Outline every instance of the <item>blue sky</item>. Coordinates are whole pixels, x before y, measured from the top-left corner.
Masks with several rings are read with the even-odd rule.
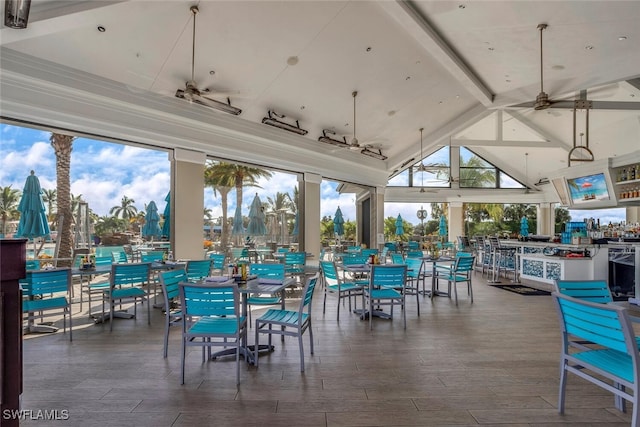
[[[169,190],[170,176],[170,166],[167,152],[99,141],[83,138],[74,140],[71,164],[71,190],[73,195],[80,195],[97,215],[107,215],[112,207],[119,205],[123,195],[133,199],[137,208],[141,210],[151,201],[155,201],[160,211],[164,210],[166,194]],[[8,125],[0,123],[0,187],[9,186],[21,190],[30,171],[34,169],[43,189],[55,189],[55,155],[49,142],[50,132]],[[257,192],[263,201],[279,192],[292,193],[298,181],[295,175],[276,172],[270,180],[259,180],[260,188],[245,188],[243,194],[243,214],[247,215],[252,198]],[[355,220],[355,200],[352,194],[339,195],[335,190],[337,183],[324,180],[321,187],[321,216],[333,216],[339,205],[346,220]],[[400,213],[405,220],[414,224],[420,224],[416,212],[421,206],[416,203],[385,203],[385,217],[395,217]],[[572,211],[572,220],[579,221],[586,217],[600,218],[602,223],[617,222],[625,218],[624,209],[610,209],[601,211]],[[206,188],[205,193],[205,206],[212,210],[214,217],[221,216],[220,198],[213,195],[213,190]],[[235,191],[229,193],[229,216],[233,215],[235,208]]]

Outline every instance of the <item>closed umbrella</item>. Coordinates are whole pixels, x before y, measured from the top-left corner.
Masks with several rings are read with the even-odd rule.
[[[256,194],[251,204],[249,214],[249,223],[246,231],[249,236],[263,236],[267,234],[267,231],[265,223],[265,218],[264,209],[261,201],[257,193]],[[234,225],[235,227],[235,220]]]
[[[529,234],[529,227],[528,220],[526,216],[523,216],[521,220],[520,227],[520,235],[524,237],[527,237]]]
[[[446,237],[448,234],[446,218],[443,214],[440,218],[439,223],[439,236],[444,237]]]
[[[145,224],[142,230],[142,236],[148,239],[159,238],[162,232],[159,225],[160,216],[159,216],[157,207],[154,201],[151,201],[147,207],[147,211],[145,217]]]
[[[245,234],[245,231],[243,227],[243,220],[242,216],[241,207],[239,204],[236,208],[233,220],[232,235],[236,236]]]
[[[164,218],[164,222],[162,228],[162,233],[161,233],[163,237],[170,238],[170,192],[168,192],[166,198],[165,196],[166,205],[163,214]]]
[[[30,176],[27,177],[21,198],[18,208],[20,215],[18,227],[14,237],[20,237],[34,239],[34,259],[37,256],[35,238],[48,236],[50,231],[45,211],[45,206],[42,197],[42,192],[39,180],[32,169]]]
[[[395,224],[396,228],[395,234],[398,236],[400,236],[404,235],[404,229],[403,220],[400,214],[398,214]]]
[[[299,224],[298,226],[299,220],[299,211],[296,211],[294,222],[294,225],[292,233],[294,235],[298,235],[299,233]]]
[[[333,221],[335,235],[339,236],[343,236],[344,234],[344,222],[343,215],[340,208],[338,207],[335,213]]]

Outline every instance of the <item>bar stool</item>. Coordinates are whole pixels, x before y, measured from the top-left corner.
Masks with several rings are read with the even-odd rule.
[[[514,273],[514,282],[516,277],[515,254],[515,248],[502,247],[497,237],[489,237],[489,245],[491,256],[491,269],[492,273],[491,278],[487,283],[500,283],[500,269],[505,271],[513,269]],[[514,266],[512,269],[508,264],[509,260],[513,260]]]

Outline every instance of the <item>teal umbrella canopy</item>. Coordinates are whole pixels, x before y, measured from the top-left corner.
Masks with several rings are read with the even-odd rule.
[[[18,209],[20,216],[18,227],[14,237],[30,238],[47,237],[50,233],[50,229],[47,220],[41,187],[38,179],[33,170],[27,178],[19,204]]]
[[[335,213],[333,221],[334,227],[334,233],[339,236],[345,235],[344,234],[344,222],[343,215],[341,211],[340,207],[338,207]]]
[[[521,236],[526,237],[529,235],[529,227],[528,220],[526,216],[523,216],[521,220],[520,228],[520,232]]]
[[[443,214],[440,218],[439,223],[439,236],[441,236],[443,237],[448,235],[447,225],[446,218]]]
[[[242,216],[241,207],[239,204],[236,208],[233,220],[232,235],[236,236],[245,234],[245,231],[243,227],[243,220]]]
[[[154,201],[151,201],[147,207],[147,211],[145,217],[145,224],[142,230],[143,237],[148,238],[160,238],[162,230],[160,229],[159,222],[160,218],[157,207]]]
[[[396,230],[395,234],[399,236],[404,235],[404,229],[403,220],[400,214],[398,214],[395,224],[396,226]]]
[[[164,222],[162,227],[162,231],[161,233],[163,237],[169,238],[170,236],[170,191],[165,198],[166,204],[163,214],[164,218]]]
[[[246,232],[249,236],[263,236],[267,234],[267,231],[265,223],[265,218],[264,209],[261,201],[257,193],[254,198],[250,207],[249,216],[249,223]],[[235,220],[234,223],[235,226]]]

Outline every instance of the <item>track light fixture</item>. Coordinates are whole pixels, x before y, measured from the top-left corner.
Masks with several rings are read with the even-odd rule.
[[[5,16],[4,25],[9,28],[18,29],[26,29],[27,27],[29,12],[30,10],[31,0],[5,0]]]
[[[291,124],[278,120],[287,117],[270,110],[268,112],[268,117],[264,117],[262,120],[262,123],[295,133],[301,135],[305,135],[309,132],[307,130],[300,128],[298,120],[295,120],[295,126]]]
[[[346,140],[346,137],[343,136],[343,140],[340,140],[329,137],[327,134],[334,135],[336,135],[335,131],[327,129],[323,129],[323,134],[322,136],[318,138],[318,141],[336,146],[343,147],[348,147],[349,145]]]
[[[379,149],[371,149],[367,147],[365,147],[360,153],[376,159],[384,161],[388,159],[388,157],[382,154],[381,150]]]

